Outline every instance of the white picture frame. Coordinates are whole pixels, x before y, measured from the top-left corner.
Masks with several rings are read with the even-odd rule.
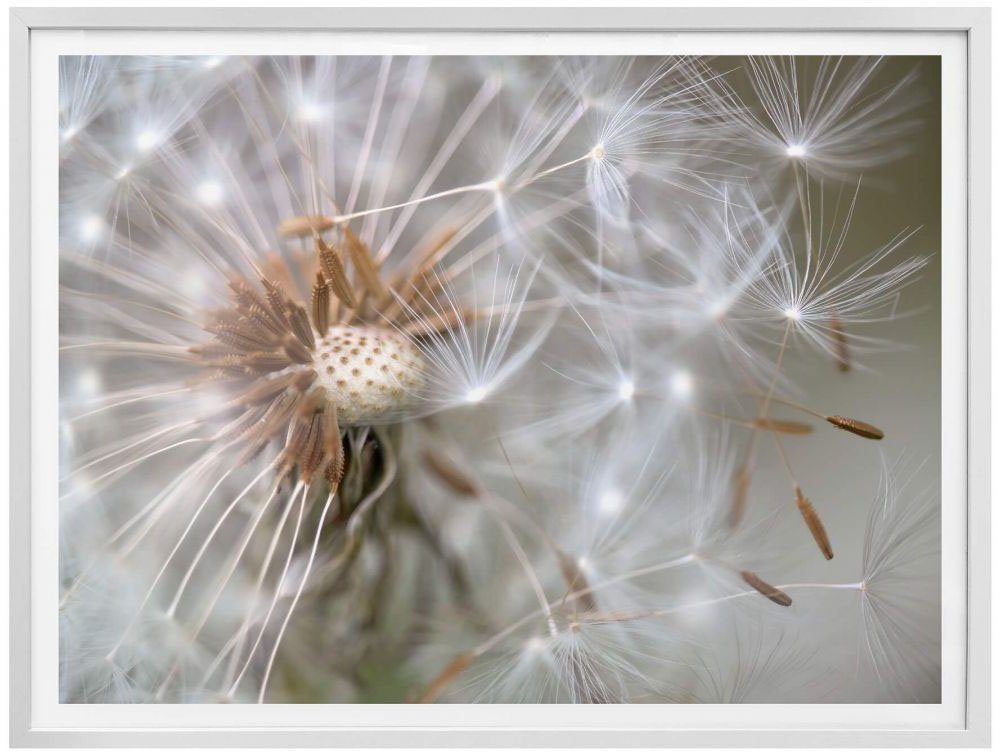
[[[974,747],[989,743],[989,301],[989,10],[959,8],[550,8],[268,8],[248,12],[234,8],[15,8],[10,15],[11,95],[11,485],[10,489],[11,559],[11,743],[31,747],[255,746],[532,747],[893,746]],[[38,95],[39,53],[46,34],[77,31],[119,36],[169,30],[176,34],[198,32],[201,46],[216,35],[242,35],[249,45],[269,34],[298,33],[454,35],[488,31],[511,40],[557,34],[659,35],[676,40],[691,34],[866,34],[866,45],[892,34],[952,35],[959,43],[965,89],[951,92],[960,106],[956,146],[963,154],[953,170],[962,187],[956,215],[967,246],[964,272],[958,278],[959,294],[948,302],[966,335],[945,327],[959,377],[951,400],[944,396],[945,409],[956,404],[964,431],[948,456],[966,504],[953,528],[966,558],[952,563],[966,588],[949,599],[963,616],[950,649],[962,657],[954,713],[893,714],[885,708],[882,723],[860,705],[804,710],[804,706],[757,706],[720,724],[697,708],[683,725],[660,718],[657,706],[632,706],[612,715],[537,713],[530,708],[496,705],[493,714],[472,714],[466,706],[383,706],[378,714],[361,712],[353,706],[332,706],[340,719],[325,722],[296,706],[235,707],[223,718],[192,706],[158,706],[116,724],[105,721],[119,706],[53,708],[38,670],[38,654],[58,649],[38,627],[42,615],[38,561],[43,552],[38,536],[39,510],[48,503],[35,480],[46,462],[35,392],[42,322],[38,316],[36,245],[44,240],[33,228],[41,207],[52,197],[38,179],[45,148],[33,123],[43,107]]]

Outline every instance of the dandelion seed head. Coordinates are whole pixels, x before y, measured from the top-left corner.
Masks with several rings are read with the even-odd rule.
[[[60,561],[68,588],[61,690],[67,701],[242,702],[355,701],[369,641],[388,613],[399,633],[418,625],[399,657],[434,656],[413,683],[444,673],[443,697],[539,702],[619,702],[666,697],[692,654],[667,652],[692,637],[710,639],[735,608],[712,602],[735,591],[733,566],[776,576],[790,537],[772,536],[763,502],[735,530],[728,522],[739,445],[710,441],[730,424],[745,439],[759,407],[738,377],[767,385],[774,375],[773,340],[783,314],[798,323],[789,349],[820,337],[834,312],[850,333],[873,306],[891,299],[915,265],[885,275],[868,265],[840,274],[826,248],[797,238],[796,193],[784,194],[792,158],[828,173],[882,160],[869,148],[853,163],[849,153],[879,124],[868,117],[848,143],[800,123],[732,122],[723,77],[695,58],[497,59],[465,65],[433,57],[254,57],[233,66],[222,56],[63,59],[61,66],[60,228],[71,240],[60,253],[68,273],[60,297],[67,375],[61,382],[67,496]],[[864,601],[869,621],[907,626],[913,611],[898,595],[914,537],[880,521],[853,597]],[[438,452],[474,493],[405,493],[423,478],[414,462]],[[735,157],[748,143],[761,175],[753,186],[729,183]],[[419,518],[430,546],[396,526]],[[428,596],[416,611],[403,606],[416,587]],[[784,372],[772,408],[795,385]],[[669,610],[669,625],[634,615]],[[379,570],[406,574],[374,585]]]

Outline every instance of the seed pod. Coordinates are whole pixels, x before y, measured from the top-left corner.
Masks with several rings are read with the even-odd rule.
[[[747,571],[741,571],[741,575],[744,581],[762,595],[778,605],[785,607],[791,606],[792,600],[786,593],[766,582],[754,573]]]
[[[861,437],[873,440],[881,440],[884,436],[884,432],[880,429],[868,423],[851,418],[840,416],[830,416],[825,419],[830,423],[838,428],[852,433]]]
[[[796,504],[813,538],[826,559],[829,560],[833,558],[833,551],[827,534],[818,514],[813,506],[802,493],[800,488],[796,487]]]

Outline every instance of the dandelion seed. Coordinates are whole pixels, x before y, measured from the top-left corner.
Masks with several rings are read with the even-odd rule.
[[[830,416],[825,419],[836,427],[867,439],[880,440],[884,437],[884,432],[880,429],[868,423],[854,419],[841,416]]]
[[[805,497],[800,489],[796,487],[796,505],[811,534],[824,557],[828,560],[833,559],[833,550],[824,526],[813,506]]]
[[[448,487],[460,496],[475,497],[479,494],[479,489],[473,481],[461,472],[449,461],[438,453],[427,449],[423,454],[423,458],[428,468]]]
[[[742,571],[740,574],[744,581],[771,601],[781,606],[788,607],[792,605],[792,599],[785,593],[764,581],[758,576],[752,572]]]
[[[849,344],[842,324],[838,318],[833,318],[830,322],[830,327],[833,335],[835,347],[835,357],[839,370],[845,373],[850,370]]]

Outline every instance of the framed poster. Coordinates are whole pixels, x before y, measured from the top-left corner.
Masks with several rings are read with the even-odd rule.
[[[270,9],[247,18],[231,10],[56,9],[12,12],[14,196],[12,252],[12,590],[14,742],[31,745],[460,746],[976,745],[986,743],[987,483],[987,12],[971,10],[551,9]]]

